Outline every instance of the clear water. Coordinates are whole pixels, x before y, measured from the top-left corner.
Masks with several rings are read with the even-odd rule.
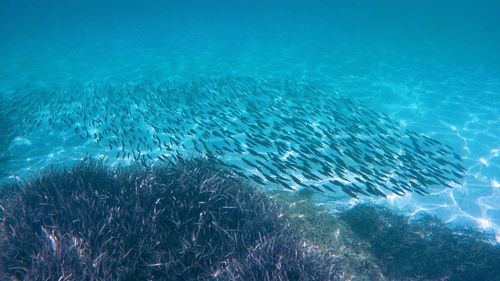
[[[474,226],[495,235],[500,243],[500,74],[500,4],[495,1],[326,1],[144,1],[67,1],[0,0],[0,92],[8,98],[24,87],[47,88],[107,81],[138,81],[162,78],[194,79],[229,75],[314,81],[335,87],[343,95],[351,97],[378,112],[385,113],[409,129],[425,134],[450,145],[464,158],[464,164],[468,169],[463,185],[454,189],[440,189],[427,196],[411,195],[375,200],[410,214],[431,213],[453,224]],[[67,147],[62,149],[60,139],[42,130],[25,135],[17,135],[7,148],[16,155],[13,163],[21,163],[22,170],[36,170],[54,163],[64,163],[76,155]],[[97,154],[98,147],[78,144],[73,149]],[[45,151],[32,161],[30,151],[43,146]],[[335,207],[351,204],[349,200],[322,203]],[[20,175],[19,170],[13,170],[12,175]]]

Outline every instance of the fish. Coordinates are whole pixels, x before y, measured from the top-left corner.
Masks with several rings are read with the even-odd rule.
[[[81,157],[86,148],[92,145],[92,151],[100,147],[110,160],[125,164],[125,159],[134,159],[144,166],[158,161],[168,163],[194,156],[213,157],[232,163],[228,168],[243,177],[259,185],[273,184],[291,190],[293,185],[329,192],[341,190],[350,197],[370,196],[383,197],[390,193],[401,195],[413,192],[424,195],[434,188],[449,188],[451,182],[460,184],[467,169],[463,165],[461,156],[449,145],[433,138],[405,128],[386,114],[377,112],[350,97],[343,95],[329,86],[314,82],[244,77],[230,76],[179,81],[168,79],[130,83],[107,82],[77,85],[66,88],[48,89],[41,88],[2,100],[4,108],[17,108],[8,112],[14,123],[13,129],[17,135],[30,136],[43,135],[49,132],[75,138],[74,145],[85,149],[66,149],[60,156],[70,160]],[[295,176],[299,173],[308,180],[304,183]],[[337,178],[349,184],[340,183],[331,180]]]

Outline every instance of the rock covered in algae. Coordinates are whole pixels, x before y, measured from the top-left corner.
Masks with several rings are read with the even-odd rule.
[[[311,199],[312,191],[305,190],[294,194],[286,192],[273,192],[272,196],[282,208],[285,215],[292,225],[302,236],[306,240],[311,244],[316,246],[318,250],[334,255],[337,259],[337,266],[339,274],[343,280],[362,281],[368,281],[387,280],[378,263],[375,256],[369,251],[369,244],[359,238],[357,234],[353,232],[348,224],[326,209],[320,206],[315,205]]]
[[[275,192],[273,196],[282,207],[285,215],[290,222],[310,244],[314,245],[320,250],[329,252],[337,257],[337,270],[342,278],[346,280],[405,280],[409,281],[426,280],[451,280],[458,281],[481,280],[500,280],[500,245],[494,243],[488,234],[475,230],[462,228],[453,228],[436,218],[428,215],[413,219],[383,207],[367,204],[361,204],[349,209],[333,213],[320,206],[316,206],[312,201],[310,192],[302,192],[295,194]]]

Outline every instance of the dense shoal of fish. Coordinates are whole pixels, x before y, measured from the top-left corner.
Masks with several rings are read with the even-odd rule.
[[[219,158],[235,173],[259,185],[293,190],[306,189],[339,194],[345,193],[351,197],[401,195],[411,192],[426,194],[433,188],[451,187],[460,184],[466,169],[461,165],[462,159],[450,146],[434,139],[406,129],[386,114],[377,113],[327,86],[306,82],[235,77],[223,77],[190,81],[163,80],[135,83],[107,82],[54,89],[20,89],[4,101],[3,113],[9,116],[18,135],[25,135],[34,131],[59,133],[71,136],[83,144],[92,143],[101,147],[104,154],[118,163],[139,162],[146,166],[177,161],[190,157],[202,155]]]

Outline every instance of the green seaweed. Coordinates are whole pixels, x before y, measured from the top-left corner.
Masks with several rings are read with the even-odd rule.
[[[337,257],[339,274],[346,280],[360,281],[369,280],[385,280],[385,279],[374,257],[368,250],[368,245],[362,240],[351,230],[349,225],[325,208],[314,204],[311,198],[314,192],[308,189],[304,189],[299,192],[293,193],[280,191],[272,192],[271,195],[278,203],[284,211],[286,218],[305,240],[318,247],[320,251],[329,253]]]

